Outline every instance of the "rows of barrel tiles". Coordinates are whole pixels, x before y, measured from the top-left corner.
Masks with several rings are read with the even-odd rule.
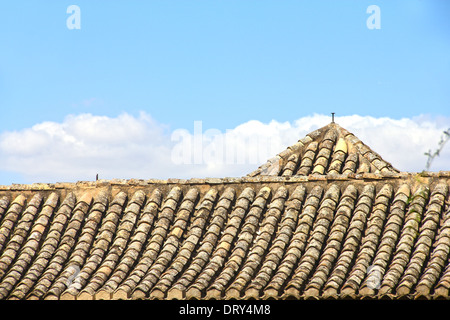
[[[394,173],[399,172],[385,161],[376,153],[368,147],[354,135],[345,129],[334,123],[332,123],[322,128],[318,129],[285,150],[250,174],[249,176],[269,175],[288,176],[316,174],[324,175],[329,174],[372,173]]]
[[[21,194],[12,199],[0,198],[0,299],[237,299],[370,298],[448,298],[450,286],[450,218],[448,185],[443,182],[432,186],[423,185],[413,188],[405,183],[396,188],[388,183],[369,183],[358,187],[352,184],[307,187],[303,185],[248,187],[211,188],[202,194],[193,186],[175,186],[165,193],[159,188],[130,193],[120,192],[112,196],[103,191],[94,197],[87,192],[78,199],[72,192],[61,198],[56,192],[45,196],[37,192],[28,198]]]

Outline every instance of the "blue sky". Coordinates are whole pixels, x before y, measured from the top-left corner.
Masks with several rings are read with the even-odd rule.
[[[17,132],[47,121],[63,123],[68,115],[88,114],[114,118],[124,113],[137,117],[143,112],[169,131],[181,128],[192,131],[194,120],[202,120],[204,129],[215,128],[224,131],[254,119],[266,123],[291,121],[317,113],[322,114],[336,112],[338,116],[354,115],[400,119],[424,115],[445,123],[450,117],[450,2],[445,0],[337,1],[236,1],[205,0],[201,1],[81,1],[18,1],[2,2],[0,13],[0,103],[2,122],[1,132]],[[67,6],[77,4],[81,11],[81,29],[69,30],[66,25]],[[381,29],[368,30],[366,22],[370,15],[366,11],[369,5],[378,5],[381,11]],[[22,173],[15,175],[13,169],[3,169],[0,183],[7,184],[15,180],[26,181]]]

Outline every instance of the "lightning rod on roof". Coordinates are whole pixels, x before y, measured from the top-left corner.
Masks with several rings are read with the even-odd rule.
[[[334,123],[334,117],[335,113],[334,112],[330,113],[332,114],[332,123]]]

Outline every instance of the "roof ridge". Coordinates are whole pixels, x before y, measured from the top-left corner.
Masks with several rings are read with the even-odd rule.
[[[112,186],[119,186],[138,187],[154,185],[200,185],[205,184],[209,185],[228,184],[253,183],[271,182],[288,183],[292,183],[314,181],[336,181],[359,180],[375,180],[412,178],[417,176],[427,178],[450,178],[450,171],[439,171],[407,172],[403,171],[394,173],[388,172],[369,173],[371,172],[340,174],[326,174],[322,175],[318,174],[287,176],[271,176],[267,175],[216,178],[214,177],[181,179],[172,178],[166,179],[105,179],[94,181],[61,182],[51,183],[16,184],[6,185],[0,185],[0,197],[2,192],[15,191],[40,191],[45,192],[57,190],[96,189],[108,188]]]

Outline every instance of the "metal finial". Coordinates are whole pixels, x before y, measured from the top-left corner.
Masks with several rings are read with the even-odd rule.
[[[334,123],[334,117],[335,113],[334,112],[330,113],[332,114],[332,123]]]

